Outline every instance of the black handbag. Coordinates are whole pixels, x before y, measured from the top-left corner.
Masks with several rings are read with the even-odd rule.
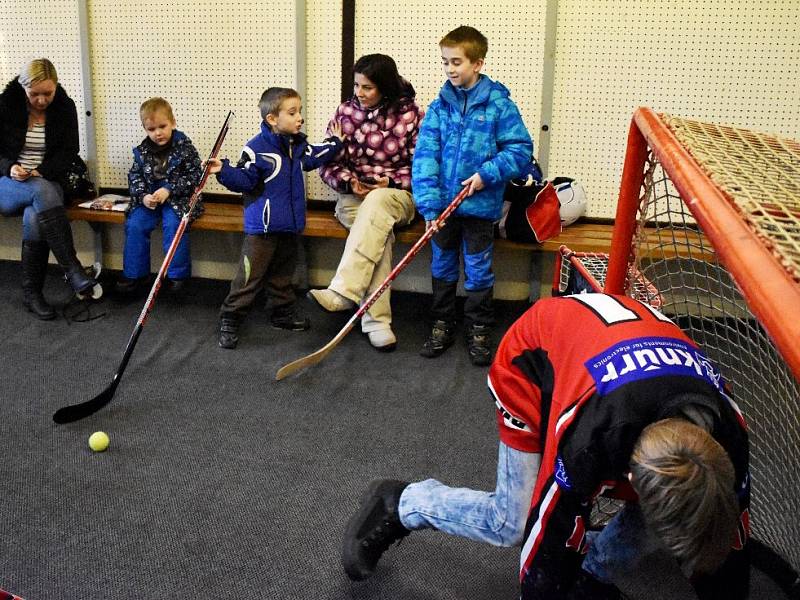
[[[66,200],[85,199],[92,199],[97,196],[96,185],[90,180],[87,166],[80,156],[76,156],[68,168],[62,183],[63,192]]]

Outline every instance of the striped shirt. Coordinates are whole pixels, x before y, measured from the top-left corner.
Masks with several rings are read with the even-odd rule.
[[[46,147],[45,140],[45,124],[34,124],[32,128],[27,131],[24,145],[18,158],[18,163],[25,169],[30,171],[39,167],[44,157]]]

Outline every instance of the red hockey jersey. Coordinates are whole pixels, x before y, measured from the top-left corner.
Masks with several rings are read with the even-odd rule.
[[[736,474],[736,490],[742,511],[742,525],[735,549],[745,545],[749,490],[747,432],[741,413],[727,393],[721,377],[704,353],[669,319],[651,307],[627,297],[598,294],[583,294],[539,301],[514,324],[503,338],[489,374],[489,386],[494,396],[501,441],[518,450],[542,454],[542,462],[533,495],[520,562],[522,598],[557,598],[573,579],[586,549],[584,535],[593,498],[605,490],[627,485],[630,455],[641,431],[652,422],[679,415],[686,404],[702,404],[714,418],[712,434],[732,458]],[[746,593],[747,579],[741,568],[744,552],[733,552],[713,584],[718,591],[707,597],[734,598]],[[741,571],[721,585],[722,573]]]

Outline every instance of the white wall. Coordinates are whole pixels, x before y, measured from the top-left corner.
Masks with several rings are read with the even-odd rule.
[[[542,94],[552,93],[553,117],[550,126],[549,176],[570,175],[582,181],[590,199],[589,216],[613,217],[628,127],[633,110],[639,105],[694,118],[745,126],[800,139],[800,94],[795,93],[800,69],[800,3],[793,0],[652,0],[646,3],[623,0],[505,0],[481,4],[464,0],[441,4],[412,0],[399,4],[385,0],[360,0],[356,6],[356,56],[379,51],[394,56],[401,71],[417,88],[419,104],[427,106],[443,81],[437,42],[445,32],[461,24],[475,25],[487,35],[490,45],[485,72],[509,86],[535,141],[540,137]],[[7,0],[0,3],[0,76],[10,81],[26,58],[46,55],[55,62],[63,83],[84,114],[79,7],[87,7],[98,182],[102,186],[125,187],[131,147],[144,137],[138,119],[138,105],[151,95],[162,95],[172,102],[180,128],[191,137],[202,154],[207,153],[229,108],[238,114],[222,153],[236,158],[243,143],[257,131],[259,94],[270,85],[305,87],[306,130],[312,140],[319,140],[340,98],[341,48],[341,4],[309,0],[242,1],[229,5],[197,0],[118,2],[110,0]],[[196,276],[228,278],[238,255],[238,235],[198,232],[192,234]],[[312,241],[311,283],[327,284],[338,256],[337,241]],[[497,288],[525,296],[528,261],[523,254],[499,257],[498,266],[509,278]],[[21,225],[18,219],[0,219],[0,258],[18,259]],[[398,288],[427,289],[424,257],[398,283]],[[120,268],[121,229],[110,228],[107,268]],[[82,260],[92,258],[89,226],[77,222],[74,227]],[[547,82],[543,66],[546,36],[555,36],[555,75]],[[309,198],[335,199],[314,173],[307,176]],[[548,32],[545,15],[548,8],[557,10],[557,26]],[[305,40],[296,40],[296,19],[305,18]],[[160,248],[154,243],[153,265],[160,264]],[[87,150],[85,125],[81,130],[83,151]],[[213,180],[207,191],[224,192]],[[305,80],[298,83],[296,73],[304,67]],[[142,18],[149,14],[163,15],[161,19]]]

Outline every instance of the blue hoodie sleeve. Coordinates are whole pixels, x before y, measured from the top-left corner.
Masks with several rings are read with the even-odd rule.
[[[320,144],[307,144],[301,158],[302,165],[304,170],[309,171],[319,168],[335,158],[342,146],[342,142],[337,136],[331,136]]]
[[[485,186],[498,186],[503,185],[512,179],[520,176],[533,154],[533,143],[519,111],[514,102],[505,98],[498,121],[499,125],[497,132],[496,142],[498,151],[491,160],[487,161],[479,168],[478,172]]]
[[[444,208],[440,186],[440,169],[442,153],[439,110],[441,106],[438,101],[434,101],[430,106],[422,121],[412,163],[412,188],[414,200],[418,210],[426,221],[435,220]]]

